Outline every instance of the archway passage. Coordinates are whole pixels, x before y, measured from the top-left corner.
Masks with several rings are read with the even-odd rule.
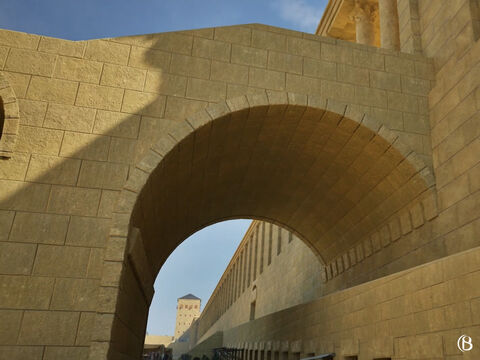
[[[293,231],[308,244],[323,261],[327,262],[351,248],[359,240],[426,189],[426,184],[419,173],[421,166],[410,161],[403,147],[391,133],[352,108],[336,102],[319,99],[315,105],[289,104],[285,94],[285,99],[277,99],[279,104],[250,106],[246,97],[231,103],[243,108],[235,112],[225,108],[225,113],[218,116],[211,110],[209,115],[214,118],[189,133],[170,150],[151,174],[141,192],[131,219],[131,226],[140,229],[149,262],[155,275],[171,251],[190,234],[210,224],[229,218],[250,218],[265,219],[279,224]]]
[[[153,280],[170,253],[188,236],[206,226],[226,219],[251,218],[268,220],[294,232],[311,248],[324,264],[348,251],[402,208],[415,201],[428,187],[429,170],[384,126],[350,106],[317,97],[280,93],[268,93],[260,96],[242,97],[212,106],[185,121],[173,132],[160,139],[132,175],[123,192],[117,209],[116,224],[112,230],[111,247],[118,246],[118,238],[124,236],[128,245],[127,252],[129,261],[122,262],[118,300],[112,321],[120,320],[122,337],[131,331],[140,343],[152,294]],[[132,303],[132,295],[144,293],[145,305],[135,307],[144,314],[135,316],[126,304]],[[116,342],[114,327],[111,340],[126,351],[126,342]],[[131,289],[134,277],[138,279],[139,291]],[[107,249],[106,266],[114,266],[109,258]]]

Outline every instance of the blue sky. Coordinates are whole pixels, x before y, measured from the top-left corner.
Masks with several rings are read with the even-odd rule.
[[[327,0],[0,0],[0,27],[15,30],[74,40],[160,32],[245,23],[261,23],[309,32],[315,32]]]
[[[314,33],[328,0],[0,0],[0,28],[15,30],[73,40],[80,40],[191,29],[206,27],[252,23],[260,23]],[[190,292],[202,299],[202,306],[206,303],[230,259],[249,225],[250,221],[238,220],[221,223],[207,228],[195,234],[181,244],[169,258],[158,275],[155,286],[156,292],[150,311],[148,330],[149,334],[164,334],[173,335],[174,331],[176,299]]]

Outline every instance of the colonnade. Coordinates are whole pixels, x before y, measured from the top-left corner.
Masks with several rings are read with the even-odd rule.
[[[377,16],[379,17],[380,27],[380,37],[381,47],[395,50],[399,50],[400,46],[399,29],[399,22],[397,6],[397,0],[378,0],[378,3],[372,3],[365,0],[355,0],[355,5],[352,17],[355,22],[356,38],[356,42],[362,44],[375,46],[375,21]]]

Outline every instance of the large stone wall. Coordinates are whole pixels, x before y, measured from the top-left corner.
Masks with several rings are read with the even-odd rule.
[[[323,297],[315,301],[300,305],[275,313],[228,330],[223,333],[224,345],[250,352],[256,357],[246,355],[242,358],[279,359],[296,358],[336,352],[336,359],[342,359],[347,356],[358,356],[358,360],[385,359],[479,359],[480,349],[474,345],[480,334],[480,291],[476,285],[480,280],[480,250],[476,248],[468,251]],[[457,340],[463,333],[473,338],[473,351],[462,353],[457,347]]]
[[[6,110],[18,106],[19,128],[12,131],[17,143],[6,159],[0,159],[0,358],[68,359],[135,359],[141,351],[155,275],[172,250],[191,233],[208,224],[228,218],[246,216],[272,221],[296,233],[327,264],[328,291],[333,291],[478,245],[475,169],[478,121],[458,133],[449,123],[478,112],[476,64],[478,44],[471,46],[459,60],[433,78],[432,61],[419,55],[404,54],[262,25],[246,25],[192,31],[75,42],[3,30],[0,34],[0,67],[3,76],[2,89],[12,87],[14,95],[0,92]],[[403,224],[408,241],[384,242],[368,267],[348,267],[353,246],[363,254],[389,223]],[[459,152],[444,160],[442,146],[433,135],[433,161],[428,122],[429,106],[433,133],[447,133],[454,149],[461,141]],[[430,237],[453,244],[444,234],[457,229],[455,236],[463,235],[462,246],[450,246],[432,254]],[[238,193],[242,212],[233,213],[225,201],[243,175],[248,186]],[[312,189],[321,178],[323,184],[303,203],[304,207],[290,219],[306,189]],[[438,180],[446,187],[439,192],[438,217],[432,165]],[[219,154],[220,167],[203,163],[206,154]],[[291,149],[285,146],[289,134],[296,134]],[[308,174],[310,160],[322,165]],[[429,233],[429,221],[435,218],[438,225]],[[236,138],[245,141],[245,146],[234,148]],[[399,258],[404,259],[390,268],[384,266]],[[6,111],[15,126],[16,114]],[[214,207],[201,207],[206,198]],[[185,215],[179,209],[198,210]],[[357,265],[365,258],[355,254]],[[434,78],[436,86],[427,99]],[[276,182],[267,183],[274,173]]]
[[[255,309],[254,318],[258,318],[287,308],[296,305],[311,301],[321,296],[325,279],[325,271],[316,255],[298,237],[286,230],[274,224],[254,220],[231,260],[196,324],[197,329],[196,338],[190,340],[193,344],[209,337],[215,332],[222,331],[249,321],[251,316],[251,304],[255,301]]]

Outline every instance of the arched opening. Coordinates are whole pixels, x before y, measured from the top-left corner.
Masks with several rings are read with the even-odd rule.
[[[174,132],[160,139],[132,175],[123,192],[116,211],[109,246],[118,250],[115,256],[106,256],[102,293],[114,297],[109,307],[104,307],[97,319],[97,324],[104,324],[105,331],[94,340],[93,351],[102,351],[112,358],[119,354],[136,357],[139,353],[152,293],[153,280],[172,250],[191,234],[209,225],[226,219],[251,218],[269,221],[291,231],[309,246],[323,264],[331,264],[384,224],[400,210],[414,202],[429,188],[429,170],[388,129],[352,107],[315,97],[277,93],[266,95],[239,98],[210,108],[188,119]],[[126,258],[118,249],[126,251]]]
[[[145,353],[152,351],[162,352],[162,345],[172,349],[174,360],[189,352],[192,357],[202,357],[203,351],[210,357],[209,350],[203,347],[197,348],[196,344],[211,340],[217,334],[248,322],[282,310],[314,300],[321,296],[324,284],[321,267],[317,258],[302,241],[294,237],[289,241],[291,233],[273,224],[261,221],[245,219],[226,221],[212,225],[194,234],[179,245],[163,265],[155,281],[155,294],[149,309]],[[282,251],[277,253],[278,244],[281,244]],[[214,347],[221,348],[224,344],[218,343]]]

